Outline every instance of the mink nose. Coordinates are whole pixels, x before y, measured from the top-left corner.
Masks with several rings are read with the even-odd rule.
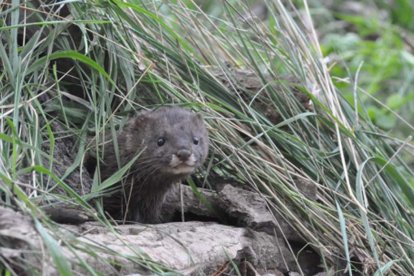
[[[185,149],[180,149],[182,150],[179,150],[176,154],[178,158],[182,161],[186,161],[190,157],[191,153],[190,151]]]

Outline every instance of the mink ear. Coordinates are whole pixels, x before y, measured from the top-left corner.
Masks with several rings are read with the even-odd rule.
[[[146,124],[151,118],[150,111],[140,111],[135,115],[133,120],[132,123],[134,127],[138,129],[142,126]]]
[[[195,113],[192,120],[194,121],[192,122],[199,124],[203,124],[204,120],[203,121],[203,116],[199,113]]]

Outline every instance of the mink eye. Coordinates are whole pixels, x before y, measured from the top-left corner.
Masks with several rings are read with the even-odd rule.
[[[158,146],[160,146],[160,147],[164,145],[166,141],[167,140],[163,137],[160,137],[157,142]]]
[[[198,137],[194,137],[193,140],[194,145],[198,145],[199,143],[199,138]]]

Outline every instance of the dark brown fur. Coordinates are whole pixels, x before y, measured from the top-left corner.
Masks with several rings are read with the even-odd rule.
[[[184,109],[176,107],[165,107],[151,111],[143,112],[130,119],[126,126],[117,135],[120,165],[117,161],[113,141],[104,146],[103,159],[100,165],[101,179],[105,180],[115,172],[139,154],[138,158],[131,167],[126,179],[117,185],[118,191],[104,199],[104,208],[113,218],[148,223],[157,223],[161,221],[160,212],[166,194],[172,187],[176,183],[189,175],[204,162],[208,152],[208,134],[201,116]]]

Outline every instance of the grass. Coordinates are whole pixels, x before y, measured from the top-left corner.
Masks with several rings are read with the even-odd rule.
[[[337,5],[338,1],[332,6],[315,5],[314,10],[318,33],[321,37],[322,49],[325,55],[329,57],[329,65],[336,84],[349,102],[354,106],[354,83],[358,84],[359,90],[357,94],[360,101],[364,102],[363,106],[358,105],[358,109],[364,108],[368,113],[370,120],[377,126],[386,131],[392,132],[396,136],[403,139],[412,133],[412,128],[410,124],[403,125],[401,119],[396,118],[401,115],[409,122],[413,122],[412,101],[414,94],[411,88],[413,81],[412,76],[412,35],[414,23],[413,16],[414,6],[408,1],[402,1],[395,3],[378,0],[375,1]]]
[[[210,130],[211,148],[208,175],[232,176],[240,183],[268,196],[270,208],[285,217],[303,237],[322,257],[326,268],[339,269],[334,265],[340,260],[347,262],[348,273],[409,275],[414,269],[413,228],[414,177],[412,168],[400,157],[412,150],[411,138],[397,139],[379,129],[372,121],[367,110],[353,107],[349,102],[365,107],[359,98],[345,99],[325,63],[306,2],[300,12],[277,1],[268,1],[269,21],[242,20],[249,9],[237,1],[226,1],[214,15],[208,14],[191,1],[172,1],[165,3],[150,1],[134,1],[126,2],[114,0],[71,4],[71,18],[52,16],[34,23],[44,34],[36,33],[20,46],[17,37],[25,28],[30,31],[33,25],[18,22],[19,11],[6,4],[0,16],[11,19],[10,25],[0,27],[1,37],[0,52],[2,68],[0,75],[0,195],[4,205],[13,205],[36,217],[40,212],[34,201],[35,197],[44,196],[73,201],[94,213],[91,207],[85,206],[82,198],[70,192],[53,170],[53,154],[44,151],[42,143],[48,140],[53,150],[55,141],[70,136],[76,140],[76,162],[70,170],[82,165],[88,145],[84,140],[92,135],[102,138],[105,132],[115,132],[135,110],[166,104],[181,104],[204,114]],[[68,269],[56,246],[56,227],[44,217],[36,225],[62,274]],[[77,81],[75,94],[53,64],[63,58],[77,61],[69,72]],[[250,91],[235,74],[235,69],[246,69],[260,80],[260,90]],[[309,200],[297,190],[297,178],[313,183],[318,186],[318,201]],[[73,41],[66,35],[71,23],[75,23],[83,31],[80,41]],[[307,109],[294,97],[293,89],[312,98],[312,108]],[[51,182],[63,188],[70,196],[50,192]],[[19,184],[29,170],[30,181],[31,189]],[[61,124],[63,131],[54,134],[53,123]],[[353,96],[363,89],[352,82]],[[95,176],[93,190],[99,190],[99,176]],[[266,111],[280,115],[276,123]],[[97,218],[111,227],[99,213]]]

